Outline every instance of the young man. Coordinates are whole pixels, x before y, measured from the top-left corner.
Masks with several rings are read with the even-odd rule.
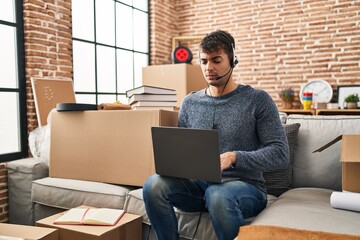
[[[155,232],[159,240],[179,239],[178,224],[173,207],[190,212],[208,211],[216,234],[219,239],[234,239],[237,235],[240,226],[244,225],[244,219],[258,214],[267,205],[266,191],[262,171],[283,168],[288,165],[289,151],[286,136],[282,127],[276,105],[267,93],[249,86],[236,84],[231,78],[233,69],[237,63],[234,49],[235,45],[233,37],[227,32],[218,30],[207,35],[200,43],[200,62],[203,74],[208,84],[208,88],[188,95],[183,102],[179,115],[179,127],[207,129],[218,129],[220,140],[220,157],[222,174],[225,181],[219,184],[214,184],[204,181],[173,178],[156,175],[151,176],[144,185],[143,192],[146,210]]]

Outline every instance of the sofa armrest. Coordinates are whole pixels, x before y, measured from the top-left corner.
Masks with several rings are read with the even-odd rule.
[[[31,199],[31,195],[32,181],[38,179],[43,178],[48,176],[48,167],[45,163],[37,161],[32,158],[26,158],[9,162],[6,166],[8,173],[8,185],[9,207],[9,223],[19,224],[26,225],[35,225],[34,217],[33,208],[33,203]]]

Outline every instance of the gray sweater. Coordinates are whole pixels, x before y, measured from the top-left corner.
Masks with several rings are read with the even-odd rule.
[[[236,178],[254,185],[266,193],[262,172],[287,167],[289,160],[289,150],[286,136],[280,120],[277,108],[271,97],[264,91],[255,89],[247,85],[239,85],[236,90],[220,97],[212,97],[205,94],[205,90],[191,93],[184,100],[179,113],[179,127],[206,129],[215,129],[219,131],[220,153],[231,151],[235,151],[237,156],[236,164],[232,167],[223,171],[223,178]]]

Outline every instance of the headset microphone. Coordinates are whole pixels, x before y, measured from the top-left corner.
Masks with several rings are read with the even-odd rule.
[[[219,76],[218,76],[214,79],[218,80],[229,74],[232,69],[231,67],[228,72],[226,74]]]

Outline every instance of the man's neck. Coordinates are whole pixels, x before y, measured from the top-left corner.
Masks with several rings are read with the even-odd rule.
[[[210,85],[208,89],[207,94],[211,96],[216,97],[222,96],[233,91],[237,88],[238,84],[237,84],[233,81],[230,80],[227,85],[215,86]]]

